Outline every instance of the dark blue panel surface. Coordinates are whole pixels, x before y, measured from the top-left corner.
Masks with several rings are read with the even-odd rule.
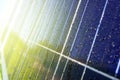
[[[75,44],[75,45],[71,54],[71,57],[76,59],[82,62],[85,62],[87,58],[87,56],[91,47],[92,42],[94,38],[95,33],[99,23],[101,17],[101,13],[102,13],[105,2],[105,1],[100,0],[102,1],[95,0],[97,1],[93,0],[90,0],[88,4],[88,6],[84,15],[83,20],[81,26],[78,27],[80,27],[77,37]]]
[[[108,78],[106,78],[106,77],[99,74],[91,70],[87,69],[83,80],[112,80]]]
[[[69,61],[65,72],[63,78],[63,80],[80,80],[80,78],[81,78],[84,67],[81,66],[73,62]]]
[[[90,64],[91,65],[102,71],[103,71],[109,74],[114,76],[116,68],[117,68],[119,57],[120,59],[120,39],[119,41],[120,37],[120,13],[119,15],[120,7],[120,1],[116,2],[111,0],[112,1],[109,1],[108,7],[107,7],[105,15],[103,20],[102,23],[100,30],[98,34],[98,36],[94,46],[94,49],[93,49],[91,57],[89,62]],[[118,74],[119,75],[120,77],[120,74]]]

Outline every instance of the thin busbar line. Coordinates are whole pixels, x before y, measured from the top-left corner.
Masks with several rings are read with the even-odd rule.
[[[92,53],[93,48],[98,34],[99,30],[101,26],[102,21],[105,13],[106,7],[107,9],[108,0],[106,0],[102,13],[98,26],[93,40],[89,53],[87,58],[86,65],[87,65],[89,60]],[[87,67],[85,67],[82,74],[81,80],[83,80],[86,70]]]
[[[18,68],[20,64],[19,64],[22,55],[22,52],[24,52],[26,48],[25,48],[25,45],[24,48],[22,49],[22,52],[20,53],[20,56],[16,64],[15,68],[16,67],[15,70],[14,70],[10,79],[13,79],[14,77],[16,77],[15,75],[19,73],[16,70],[18,70]],[[22,26],[23,27],[25,23],[26,20],[26,17],[29,17],[27,16],[33,3],[32,2],[31,0],[29,1],[29,4],[25,10],[26,13],[25,16],[23,16],[22,21],[21,23],[20,26]],[[25,41],[25,44],[27,44],[27,41]],[[24,28],[22,28],[23,30]],[[29,38],[29,36],[28,37]],[[24,2],[23,2],[24,3]],[[21,7],[22,8],[22,7]],[[20,31],[21,31],[21,30]],[[17,75],[18,76],[18,75]]]
[[[58,4],[59,4],[58,0],[55,5],[55,9],[54,10],[52,14],[51,12],[51,16],[53,16],[55,12],[57,9],[56,9]],[[38,77],[41,69],[43,67],[40,66],[35,79],[37,80]],[[49,18],[49,21],[47,22],[50,22],[51,18]],[[45,35],[43,38],[44,41],[45,37]],[[49,24],[50,23],[48,23],[48,24]],[[46,33],[45,32],[45,34],[46,34]],[[43,62],[42,63],[43,65]]]
[[[43,4],[43,7],[40,7],[40,8],[38,12],[36,17],[35,18],[35,23],[34,21],[32,26],[36,27],[33,29],[33,33],[36,29],[37,31],[37,26],[36,25],[39,21],[39,16],[41,12],[41,10],[44,6],[44,5],[46,2],[47,1],[43,2],[42,6]],[[23,74],[22,78],[23,80],[26,74],[27,70],[25,70],[25,72]],[[35,38],[32,40],[35,41],[36,40],[36,35],[34,33],[30,35],[32,36],[31,39],[33,36],[34,34],[35,36]],[[23,66],[26,67],[27,65]],[[27,60],[26,62],[28,62]],[[32,45],[33,45],[33,44],[32,43]],[[29,55],[29,54],[28,53],[28,55]],[[27,68],[28,68],[29,67],[27,67]],[[32,71],[31,70],[31,72],[32,72]]]
[[[58,6],[59,2],[58,0],[55,5],[55,9],[54,9],[52,14],[51,15],[53,16],[57,9],[57,4]],[[40,66],[38,72],[37,73],[36,80],[37,80],[38,77],[41,70],[42,66]],[[49,19],[49,21],[48,25],[50,25],[49,28],[51,26],[50,23],[51,20],[54,20],[52,19]],[[46,37],[45,35],[42,40],[43,41]],[[49,40],[53,39],[52,38],[51,36]],[[53,28],[53,32],[54,30],[56,28]],[[48,34],[48,33],[49,32],[45,33]],[[41,63],[44,64],[44,62]],[[62,5],[63,7],[63,4]],[[61,14],[61,11],[60,12]],[[57,20],[56,19],[56,21],[57,21]],[[53,25],[53,27],[54,27],[54,26]],[[53,34],[53,33],[52,32],[52,34]],[[47,53],[47,52],[46,51],[46,53]]]
[[[19,6],[20,11],[19,9],[20,12],[22,5],[23,7],[23,0],[21,0],[22,2],[20,8]],[[13,78],[13,73],[15,72],[13,72],[10,78],[10,79]],[[24,18],[22,22],[23,24],[24,20]],[[17,15],[18,17],[18,13],[19,13],[18,11]],[[18,30],[21,31],[23,29]],[[16,71],[15,69],[14,71]],[[21,23],[21,25],[22,25],[22,24]]]
[[[38,77],[42,67],[41,65],[38,70],[37,75],[36,74],[35,80],[37,80]],[[57,6],[57,4],[60,2],[57,2],[55,6],[55,8],[52,14],[51,13],[52,18],[54,14],[57,9],[56,10]],[[51,21],[53,21],[53,17],[52,19],[50,18],[48,22],[49,22],[48,25],[52,23]],[[40,41],[43,41],[46,37],[45,35],[42,40]],[[46,35],[50,32],[46,32],[45,34]],[[49,25],[49,29],[52,28],[52,26],[50,27]],[[43,61],[42,64],[44,63]],[[48,28],[47,29],[48,31]],[[55,28],[53,28],[53,29],[54,29]],[[50,38],[51,38],[51,37],[50,36]]]
[[[62,57],[62,55],[66,46],[67,42],[71,32],[73,25],[74,22],[77,15],[77,13],[81,3],[81,0],[79,0],[79,2],[76,9],[75,13],[73,17],[73,19],[68,32],[67,36],[65,40],[65,42],[62,49],[61,54],[58,61],[57,65],[53,74],[52,80],[54,80],[55,75],[57,71],[58,67],[60,63],[60,61]]]
[[[70,15],[74,4],[75,0],[73,0],[72,3],[72,5],[70,7],[66,20],[63,27],[61,36],[60,36],[58,45],[60,45],[60,43],[64,34],[64,32],[68,22],[71,15]]]
[[[75,42],[77,38],[78,33],[82,23],[84,15],[88,5],[89,1],[90,0],[87,0],[84,10],[82,14],[81,19],[78,26],[77,31],[75,35],[75,37],[73,41],[72,46],[71,46],[69,55],[70,57],[70,54],[73,49]],[[66,69],[67,65],[69,61],[68,58],[65,64],[65,67],[64,67],[62,75],[60,79],[61,80],[62,80],[64,73]]]
[[[27,54],[28,51],[30,47],[29,47],[23,52],[26,52],[22,55],[24,55],[24,60],[23,58],[21,65],[20,63],[20,67],[18,67],[18,70],[16,74],[17,74],[15,78],[18,79],[21,71],[25,62],[25,61]],[[35,4],[35,2],[31,2],[33,3],[31,4],[29,12],[32,11]],[[35,29],[36,28],[32,26],[34,24],[32,22],[31,27],[32,25],[31,29],[30,30],[30,34],[32,35],[33,32],[31,31]],[[27,36],[29,37],[26,39],[26,43],[27,45],[27,40],[32,36]],[[32,46],[32,45],[31,44],[31,46]]]
[[[93,71],[106,77],[113,80],[119,80],[119,79],[108,74],[101,71],[90,66],[76,60],[71,58],[72,57],[67,56],[63,54],[62,57],[63,57],[71,61],[80,65],[89,69]],[[62,54],[54,50],[40,44],[33,41],[31,41],[29,40],[30,43],[33,43],[38,46],[42,48],[46,49],[51,52],[58,55],[60,55]]]
[[[57,2],[57,4],[55,6],[55,10],[53,12],[53,14],[52,12],[49,16],[48,14],[49,18],[48,20],[50,20],[48,22],[50,22],[51,18],[50,16],[54,16],[53,15],[55,12],[57,5],[59,2]],[[39,74],[39,70],[40,71],[42,66],[40,66],[36,76],[40,75]],[[38,33],[39,35],[39,31],[36,36],[36,38],[39,38],[38,35],[39,37]],[[34,73],[33,72],[33,70],[32,70],[30,74]],[[39,54],[35,56],[38,57],[38,55],[41,55]],[[43,41],[45,37],[44,35],[43,39]],[[34,79],[37,80],[37,77]],[[33,60],[36,61],[38,59]],[[45,35],[47,33],[46,31]],[[39,49],[39,51],[38,54],[40,51]],[[48,17],[47,16],[47,18],[48,18]],[[50,23],[48,23],[48,24],[49,24]]]
[[[64,11],[65,4],[65,0],[63,0],[62,8],[60,12],[60,14],[58,18],[58,22],[55,24],[55,28],[58,26],[57,24],[59,21],[60,19],[61,21],[61,16],[63,9]],[[47,80],[49,72],[50,72],[50,69],[53,61],[55,57],[55,55],[53,55],[52,60],[52,61],[49,66],[48,69],[47,74],[45,78],[45,80]],[[55,49],[56,51],[58,47],[61,41],[61,40],[58,41],[60,42],[58,42],[56,47]],[[62,32],[60,33],[64,33],[64,28],[66,27],[63,27]],[[53,34],[52,35],[51,39],[53,37],[54,37],[54,34]],[[60,35],[60,39],[61,39],[62,35],[62,34]],[[49,42],[52,42],[52,39],[49,40],[51,41]],[[69,17],[69,16],[68,14],[67,18]],[[67,20],[69,19],[66,19],[65,23]],[[55,29],[53,31],[53,33],[54,33]],[[63,16],[62,15],[62,17],[63,17]]]
[[[62,39],[63,34],[67,23],[70,16],[70,12],[72,11],[73,4],[75,0],[73,0],[72,3],[72,4],[68,13],[68,15],[63,28],[62,30],[62,34],[61,35],[58,43],[56,49],[57,49]],[[47,76],[49,71],[50,71],[50,66],[51,68],[52,63],[51,63],[47,73]],[[55,54],[52,59],[53,60],[55,58]],[[47,80],[47,79],[48,78],[44,79]],[[54,61],[52,61],[52,62],[53,62]]]
[[[39,38],[42,41],[43,39],[42,39],[46,33],[44,33],[44,31],[47,32],[48,28],[46,29],[46,27],[45,26],[48,24],[48,22],[51,22],[49,21],[49,17],[52,17],[50,15],[53,12],[51,10],[52,10],[53,6],[55,4],[55,1],[52,1],[52,0],[48,2],[47,3],[41,17],[44,17],[44,19],[43,20],[41,18],[40,25],[39,26],[42,26],[41,31],[40,31],[40,35]],[[46,7],[49,5],[49,8]],[[46,13],[46,14],[45,14]],[[44,33],[44,34],[43,34]]]
[[[115,75],[116,77],[120,69],[120,58],[119,60],[115,73]]]
[[[32,25],[35,26],[34,32],[36,30],[41,17],[40,13],[42,12],[45,7],[47,3],[47,0],[43,3],[43,7],[39,8],[42,9],[37,13],[39,13],[38,16],[38,20],[36,17],[36,23]],[[24,76],[23,74],[23,79],[25,77],[26,73],[27,70],[26,69]],[[34,42],[36,38],[37,41],[37,36],[35,34],[35,37]],[[38,31],[37,34],[39,33]],[[39,16],[40,14],[40,18]],[[40,29],[39,28],[39,30],[40,30]],[[29,74],[29,76],[30,76],[30,75]]]
[[[19,70],[19,75],[20,73],[20,72],[25,62],[25,61],[27,54],[28,51],[30,47],[28,47],[25,53],[25,56],[23,62],[22,60],[22,64]],[[33,29],[31,33],[30,34],[32,35],[33,34],[33,30],[35,30],[35,27],[33,26],[35,22],[34,22],[32,26]],[[28,38],[32,38],[31,37],[29,34],[30,37]],[[52,2],[51,1],[51,3],[52,3]],[[36,27],[37,27],[37,26],[36,25]],[[29,40],[30,39],[28,39],[28,40]],[[32,46],[32,45],[31,44],[31,46]]]

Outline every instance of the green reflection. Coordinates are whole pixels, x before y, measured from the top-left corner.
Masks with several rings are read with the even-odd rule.
[[[11,32],[6,44],[4,50],[5,59],[7,68],[8,76],[10,80],[25,80],[29,79],[34,80],[39,80],[50,79],[52,76],[56,66],[59,56],[60,55],[58,55],[47,50],[42,48],[39,46],[32,44],[34,45],[27,44],[27,42],[26,42],[19,37],[20,36],[16,34],[18,33],[12,32]],[[51,44],[47,41],[41,41],[43,42],[39,42],[39,44],[44,45],[48,47],[56,47],[52,44]],[[61,46],[58,46],[58,48],[61,48]]]

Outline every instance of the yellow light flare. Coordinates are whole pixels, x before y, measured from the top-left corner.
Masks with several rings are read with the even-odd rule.
[[[1,61],[2,72],[1,71],[0,73],[2,73],[2,75],[3,80],[8,80],[7,70],[6,69],[6,65],[4,57],[4,51],[3,50],[9,36],[9,34],[11,31],[12,27],[8,25],[9,23],[10,20],[11,22],[10,18],[15,6],[16,1],[14,0],[3,0],[5,1],[1,0],[0,3],[1,7],[0,5],[1,9],[0,7],[0,14],[1,12],[0,17],[0,47]],[[9,28],[8,29],[6,33],[3,33],[5,28]],[[4,39],[1,43],[1,38],[4,34]]]

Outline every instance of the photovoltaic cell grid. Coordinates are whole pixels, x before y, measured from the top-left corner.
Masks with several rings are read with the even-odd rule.
[[[29,79],[34,80],[50,80],[48,79],[57,80],[120,80],[120,40],[119,42],[120,36],[120,25],[119,21],[120,13],[119,15],[120,4],[119,6],[120,1],[118,0],[115,1],[111,0],[59,0],[61,1],[55,0],[35,0],[37,1],[29,0],[21,1],[21,5],[20,12],[22,9],[22,13],[17,14],[17,18],[19,18],[18,22],[14,24],[15,28],[15,33],[10,33],[8,40],[6,44],[11,46],[5,48],[5,58],[8,74],[9,80],[25,80]],[[14,34],[17,33],[20,35],[20,38]],[[23,15],[20,19],[20,15]],[[24,39],[24,42],[20,39]],[[18,6],[17,9],[18,11]]]

